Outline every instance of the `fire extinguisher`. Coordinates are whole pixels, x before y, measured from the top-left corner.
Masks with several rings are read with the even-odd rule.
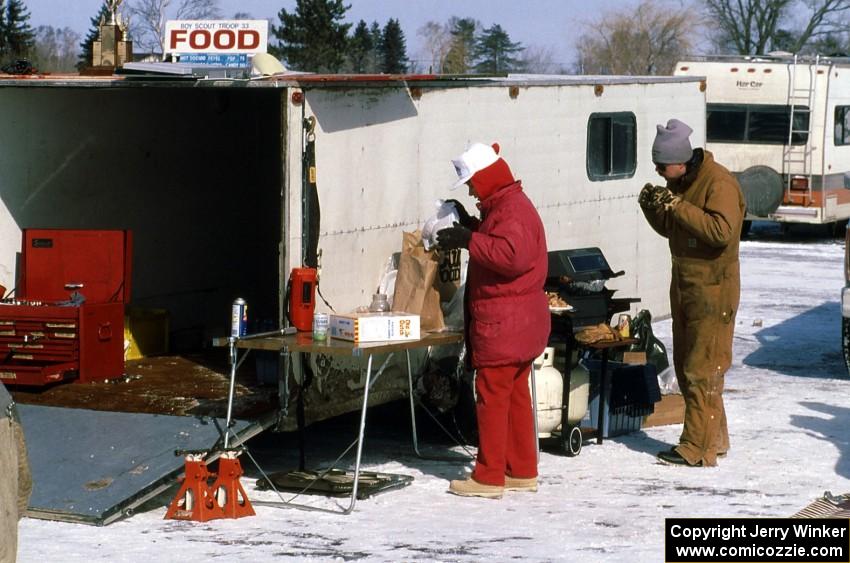
[[[312,330],[313,315],[315,307],[315,293],[317,282],[317,268],[292,268],[287,286],[287,314],[289,321],[297,330],[308,332]]]

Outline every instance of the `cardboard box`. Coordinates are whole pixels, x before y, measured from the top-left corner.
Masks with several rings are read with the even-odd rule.
[[[644,418],[642,425],[643,428],[663,425],[680,424],[684,422],[684,401],[681,394],[668,394],[662,396],[661,401],[656,403],[654,412]]]
[[[336,338],[352,341],[359,343],[364,342],[392,341],[403,340],[418,340],[420,336],[420,316],[401,312],[391,313],[364,313],[334,314],[330,316],[329,336]]]
[[[124,329],[124,360],[131,360],[168,353],[169,345],[169,316],[167,311],[163,309],[141,308],[129,306],[125,307]]]
[[[639,365],[646,364],[646,353],[642,351],[636,352],[625,351],[623,354],[623,363],[633,365]]]

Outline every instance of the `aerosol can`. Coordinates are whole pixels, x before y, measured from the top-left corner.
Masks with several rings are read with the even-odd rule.
[[[247,326],[248,322],[247,311],[248,307],[245,300],[241,298],[236,298],[232,305],[231,326],[231,337],[237,338],[247,335]]]

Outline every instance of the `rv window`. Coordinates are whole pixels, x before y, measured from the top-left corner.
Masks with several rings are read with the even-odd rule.
[[[835,111],[835,121],[834,144],[837,146],[846,145],[850,145],[850,106],[836,106]]]
[[[791,111],[790,106],[722,104],[707,104],[707,141],[722,142],[776,144],[786,144],[788,140]],[[805,106],[794,106],[794,132],[792,136],[792,144],[802,144],[806,143],[809,120],[809,108]]]
[[[589,180],[598,181],[633,177],[636,167],[636,123],[635,114],[628,112],[602,114],[598,113],[591,114],[588,122],[587,133],[587,146],[586,163]]]

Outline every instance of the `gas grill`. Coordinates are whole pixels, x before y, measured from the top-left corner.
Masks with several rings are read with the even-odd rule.
[[[24,229],[19,280],[14,297],[0,300],[0,381],[8,385],[42,385],[72,379],[82,383],[119,377],[123,374],[123,329],[125,301],[130,298],[131,236],[129,231]]]
[[[588,326],[609,322],[612,316],[620,312],[628,311],[632,303],[639,302],[640,298],[613,298],[614,291],[605,287],[605,281],[623,275],[624,271],[614,272],[610,267],[601,250],[596,247],[554,251],[548,252],[548,271],[546,285],[546,291],[558,293],[573,309],[564,319],[568,320],[573,330]]]
[[[555,292],[572,307],[563,314],[553,312],[550,339],[550,344],[563,343],[566,366],[562,391],[560,444],[567,455],[577,455],[580,451],[583,438],[580,427],[570,425],[568,417],[570,396],[572,387],[571,380],[573,351],[581,347],[587,349],[588,345],[580,346],[575,340],[574,333],[584,327],[610,322],[613,315],[629,310],[632,303],[640,302],[640,298],[613,298],[615,291],[604,287],[607,280],[623,275],[625,271],[613,272],[599,247],[553,251],[548,253],[548,272],[545,286],[546,292]],[[608,357],[608,348],[618,347],[621,343],[602,343],[588,346],[595,352],[601,353],[599,385],[609,390]],[[597,426],[596,430],[597,442],[601,444],[604,431],[604,413],[607,393],[597,393],[601,398],[598,402]],[[623,340],[622,345],[635,341]]]

